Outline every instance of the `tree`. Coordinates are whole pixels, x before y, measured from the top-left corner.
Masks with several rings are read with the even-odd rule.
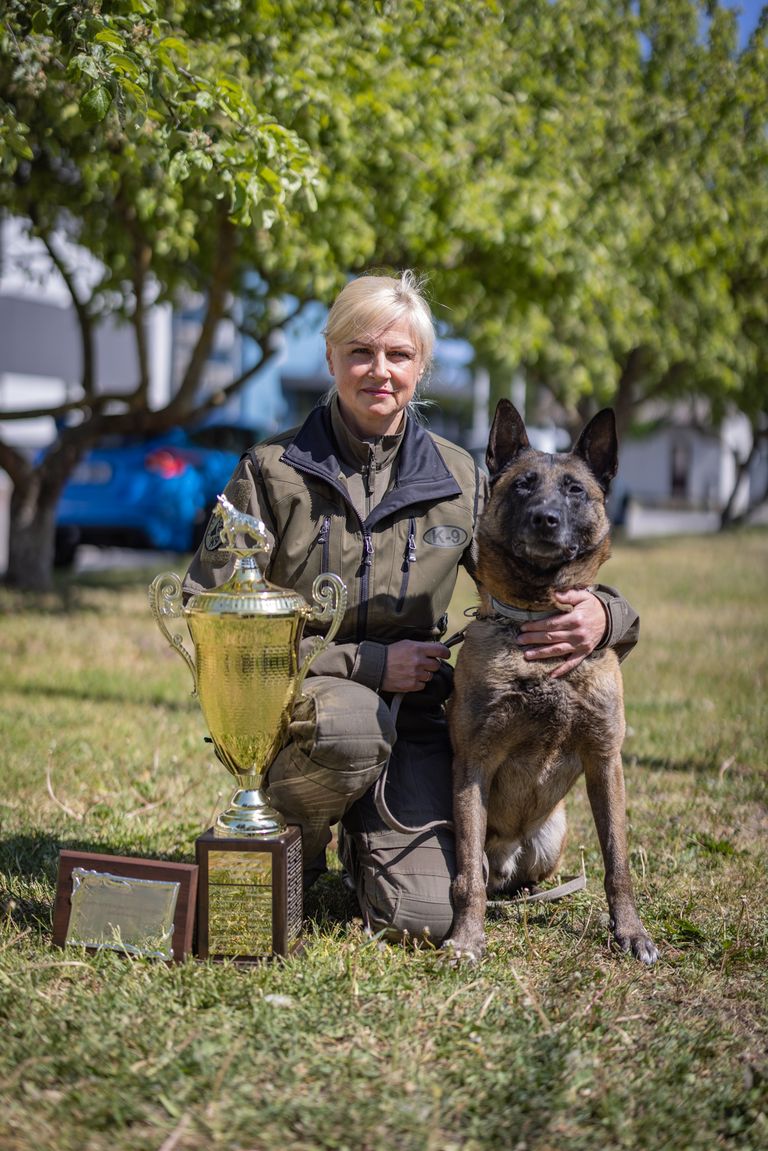
[[[449,124],[439,113],[441,91],[467,88],[463,29],[476,48],[487,35],[482,17],[455,0],[421,0],[416,23],[402,22],[397,4],[340,5],[324,0],[202,5],[184,0],[108,0],[96,5],[9,0],[0,31],[0,141],[4,163],[0,207],[28,220],[30,232],[44,243],[71,295],[82,337],[81,395],[53,412],[62,430],[42,461],[34,465],[0,442],[0,463],[13,479],[8,580],[20,586],[46,587],[51,577],[55,507],[66,478],[88,447],[106,432],[156,432],[201,412],[200,376],[218,324],[238,301],[243,327],[268,356],[272,332],[311,299],[327,299],[351,273],[374,261],[405,263],[421,258],[440,237],[440,189],[450,177]],[[154,301],[175,300],[182,289],[203,293],[206,302],[201,331],[175,397],[161,410],[151,410],[145,336],[146,309]],[[122,316],[132,327],[140,368],[134,390],[118,398],[96,392],[93,331],[106,314]],[[99,259],[104,275],[85,295],[59,241],[65,235]]]
[[[742,405],[758,433],[765,423],[767,138],[765,22],[744,52],[737,52],[734,17],[712,0],[390,0],[221,0],[102,0],[97,4],[7,0],[0,35],[0,207],[27,219],[68,282],[83,336],[82,396],[54,414],[66,422],[53,448],[36,468],[0,442],[0,463],[14,479],[9,579],[43,587],[50,577],[56,499],[76,460],[106,430],[151,431],[187,420],[200,408],[199,378],[217,325],[240,302],[243,328],[268,356],[271,333],[310,300],[328,300],[348,275],[374,265],[417,266],[430,274],[438,319],[470,340],[501,391],[519,366],[576,424],[595,404],[614,403],[624,429],[649,397],[709,396],[714,418],[730,402]],[[146,309],[153,299],[174,301],[184,288],[205,295],[204,323],[177,395],[161,411],[150,410],[143,334]],[[133,325],[140,369],[135,390],[118,402],[95,393],[92,332],[100,317],[112,312]],[[99,258],[105,274],[92,292],[82,295],[57,241],[64,233]]]
[[[485,190],[474,215],[456,213],[463,267],[450,288],[457,302],[453,319],[470,331],[477,354],[493,367],[497,389],[507,386],[514,370],[523,364],[532,392],[546,392],[575,428],[600,404],[614,404],[622,432],[627,430],[644,403],[705,396],[716,423],[730,404],[750,415],[757,436],[767,421],[766,368],[768,159],[768,60],[765,13],[745,51],[738,52],[735,14],[716,4],[686,0],[644,0],[640,4],[589,0],[535,0],[508,8],[496,68],[498,99],[495,115],[488,116],[475,154]]]
[[[247,81],[247,62],[232,37],[205,43],[161,15],[166,6],[143,0],[101,5],[11,3],[7,4],[0,44],[0,130],[4,168],[0,206],[28,219],[31,233],[41,240],[69,290],[79,325],[82,350],[81,397],[52,412],[64,427],[43,461],[35,466],[6,444],[0,444],[0,462],[13,479],[8,579],[14,584],[45,587],[51,575],[55,505],[64,482],[83,453],[106,430],[146,431],[166,427],[185,416],[195,404],[200,368],[210,349],[216,324],[225,312],[237,260],[238,226],[267,227],[297,196],[311,197],[315,170],[306,144],[257,103],[258,94]],[[149,374],[145,342],[145,312],[152,300],[173,298],[180,287],[206,283],[208,306],[199,341],[175,399],[162,413],[148,410]],[[108,312],[122,315],[133,328],[139,371],[133,392],[118,402],[95,389],[94,334],[99,318]],[[104,273],[88,294],[79,285],[61,241],[65,236],[98,257]]]

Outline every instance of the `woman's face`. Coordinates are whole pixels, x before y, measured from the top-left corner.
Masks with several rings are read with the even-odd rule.
[[[342,415],[349,429],[361,439],[396,433],[400,425],[405,407],[413,397],[423,364],[409,325],[403,321],[394,323],[376,336],[334,345],[327,343],[326,353],[329,370],[336,383]]]

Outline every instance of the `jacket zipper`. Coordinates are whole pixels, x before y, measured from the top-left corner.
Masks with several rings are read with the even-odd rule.
[[[322,550],[321,555],[321,572],[325,572],[329,570],[330,554],[330,549],[329,542],[331,521],[329,516],[325,516],[318,537],[318,541],[321,545]]]
[[[358,642],[362,641],[365,637],[367,623],[370,576],[374,552],[373,538],[363,523],[363,554],[360,574],[361,578],[360,591],[360,598],[358,614]]]
[[[396,606],[396,612],[399,613],[403,610],[409,582],[410,568],[412,563],[416,562],[416,538],[415,534],[416,528],[414,516],[409,516],[409,524],[407,542],[403,560],[402,569],[403,574],[399,596]]]

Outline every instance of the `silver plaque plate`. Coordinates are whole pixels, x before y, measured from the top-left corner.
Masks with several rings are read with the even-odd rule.
[[[71,912],[65,941],[66,945],[115,950],[137,956],[173,960],[172,940],[174,932],[174,919],[180,887],[178,882],[127,877],[77,867],[72,870]]]

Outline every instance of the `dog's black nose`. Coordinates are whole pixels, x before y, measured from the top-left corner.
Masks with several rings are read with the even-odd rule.
[[[555,508],[540,508],[532,511],[531,516],[531,522],[533,527],[537,530],[546,530],[551,531],[555,530],[560,526],[561,520],[561,514],[559,510]]]

